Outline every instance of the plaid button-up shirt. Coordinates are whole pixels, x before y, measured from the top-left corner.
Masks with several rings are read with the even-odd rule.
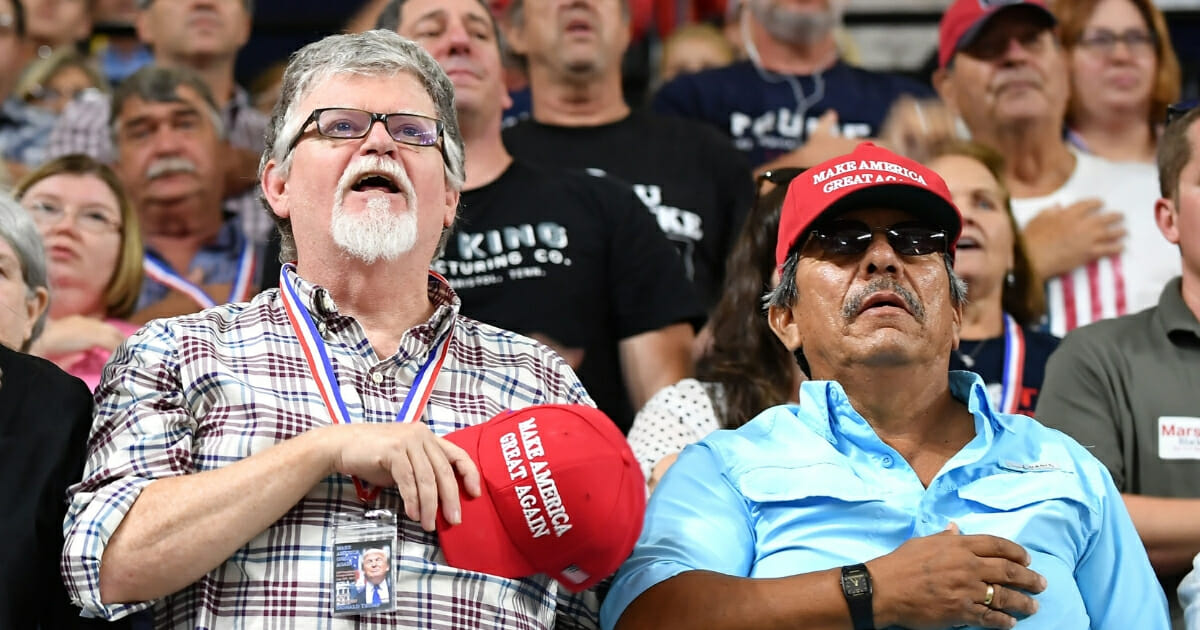
[[[27,103],[14,95],[0,103],[0,155],[6,160],[22,164],[32,169],[40,166],[45,159],[49,135],[56,124],[56,114]]]
[[[349,476],[333,475],[319,483],[284,516],[191,586],[155,602],[104,605],[99,594],[99,566],[106,544],[142,490],[154,480],[220,468],[331,421],[276,290],[265,291],[249,303],[223,305],[197,314],[151,322],[114,353],[102,379],[83,481],[71,488],[62,571],[70,596],[91,613],[112,619],[153,606],[156,628],[432,628],[436,629],[489,628],[533,630],[557,627],[598,627],[598,602],[592,592],[571,595],[545,576],[514,580],[448,567],[434,535],[403,517],[402,503],[394,487],[385,489],[372,507],[389,509],[402,517],[393,565],[397,575],[396,611],[350,618],[332,618],[332,553],[335,515],[364,513]],[[459,316],[459,298],[431,275],[428,292],[436,311],[428,321],[407,331],[394,355],[379,361],[357,320],[339,313],[326,291],[292,275],[303,305],[310,311],[326,343],[345,402],[355,422],[391,422],[434,343],[447,333],[453,336],[423,419],[439,435],[486,421],[501,411],[546,403],[593,403],[563,359],[532,340]]]

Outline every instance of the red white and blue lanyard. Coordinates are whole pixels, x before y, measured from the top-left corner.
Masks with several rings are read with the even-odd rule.
[[[1018,412],[1019,394],[1021,390],[1024,370],[1025,341],[1022,329],[1011,315],[1004,313],[1005,322],[1005,354],[1000,406],[1000,410],[1005,413],[1014,414]]]
[[[217,305],[202,289],[178,274],[153,256],[146,255],[143,262],[145,274],[161,284],[187,295],[202,308],[210,308]],[[234,280],[228,302],[248,301],[255,291],[252,282],[256,267],[255,248],[248,239],[242,247]]]
[[[282,266],[280,281],[280,295],[290,322],[296,334],[313,377],[334,424],[350,424],[352,420],[341,393],[326,345],[307,309],[303,305],[290,276],[295,266],[289,263]],[[427,404],[447,353],[451,335],[447,332],[442,341],[435,344],[426,361],[422,364],[406,397],[396,417],[396,422],[414,422],[421,416]],[[380,492],[380,487],[368,487],[366,483],[356,477],[352,477],[359,499],[365,503],[373,501]]]

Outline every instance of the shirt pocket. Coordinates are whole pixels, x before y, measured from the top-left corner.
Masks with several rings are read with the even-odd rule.
[[[1024,546],[1032,553],[1042,553],[1052,555],[1074,566],[1085,544],[1086,536],[1097,513],[1097,498],[1082,487],[1081,480],[1076,474],[1064,471],[1021,472],[1001,473],[978,479],[959,488],[958,495],[963,501],[966,514],[960,519],[965,533],[989,534],[1006,538]]]
[[[756,541],[755,558],[751,572],[753,577],[777,577],[835,566],[878,556],[887,551],[884,540],[897,526],[895,515],[888,508],[884,491],[869,486],[847,466],[824,461],[795,467],[764,467],[748,471],[737,480],[737,485],[748,501]]]

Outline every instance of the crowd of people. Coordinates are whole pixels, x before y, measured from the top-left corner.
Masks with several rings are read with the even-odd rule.
[[[250,38],[254,0],[0,0],[0,468],[9,480],[0,527],[0,628],[855,628],[1200,628],[1200,261],[1200,108],[1180,100],[1182,76],[1164,16],[1151,0],[949,0],[940,19],[930,82],[863,69],[842,26],[843,0],[657,3],[635,0],[368,0],[341,33],[311,41],[247,90],[234,81],[234,60]],[[650,14],[697,22],[659,30],[664,39],[645,103],[631,100],[624,61]]]

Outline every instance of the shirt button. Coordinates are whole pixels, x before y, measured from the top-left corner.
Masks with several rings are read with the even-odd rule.
[[[328,329],[327,325],[323,322],[318,324],[317,328],[320,335],[325,335]]]
[[[322,301],[323,308],[328,312],[333,312],[335,308],[334,303],[332,299],[328,294],[324,294]]]
[[[371,380],[376,384],[380,384],[384,379],[383,375],[378,372],[373,372],[370,376]]]
[[[884,467],[890,468],[893,463],[893,458],[889,455],[885,455],[881,457],[880,462]]]

